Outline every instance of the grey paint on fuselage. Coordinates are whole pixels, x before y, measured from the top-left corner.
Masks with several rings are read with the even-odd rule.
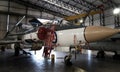
[[[88,48],[87,46],[83,46],[84,49],[97,50],[111,51],[120,51],[120,34],[117,34],[113,36],[104,40],[96,42],[90,43],[89,42],[90,47]]]

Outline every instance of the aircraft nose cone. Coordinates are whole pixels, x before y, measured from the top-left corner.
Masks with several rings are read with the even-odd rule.
[[[96,26],[88,26],[90,27],[86,27],[85,32],[85,37],[88,42],[92,42],[101,40],[109,37],[113,35],[118,33],[119,31],[120,33],[120,30],[116,29],[108,28],[109,27]]]

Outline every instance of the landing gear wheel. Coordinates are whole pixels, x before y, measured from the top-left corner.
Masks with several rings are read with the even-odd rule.
[[[70,61],[71,59],[71,55],[66,55],[64,58],[65,65],[70,66],[72,65],[72,62]]]
[[[67,62],[67,58],[68,56],[67,54],[64,58],[64,62],[66,63]]]
[[[99,51],[98,52],[96,58],[105,58],[105,54],[103,50]]]

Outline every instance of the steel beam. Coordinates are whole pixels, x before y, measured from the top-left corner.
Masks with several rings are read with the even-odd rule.
[[[59,17],[63,17],[67,15],[61,14],[63,13],[56,12],[52,10],[49,10],[43,7],[41,7],[37,5],[31,3],[27,1],[21,0],[13,0],[11,1],[22,5],[27,6],[31,8],[38,9],[36,10],[47,12],[45,13],[50,13],[51,14]]]
[[[84,17],[88,14],[86,13],[82,13],[84,14],[79,14],[72,16],[64,17],[64,19],[69,21],[72,20],[79,19]],[[102,11],[100,10],[96,10],[98,11],[91,11],[89,14],[89,15],[93,15],[102,13]]]

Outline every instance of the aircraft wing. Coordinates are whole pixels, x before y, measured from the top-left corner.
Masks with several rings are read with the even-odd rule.
[[[113,42],[120,41],[120,34],[118,34],[120,33],[116,34],[103,40],[97,42]]]
[[[85,49],[89,49],[90,48],[90,50],[98,50],[111,51],[120,51],[120,47],[119,49],[120,45],[120,34],[117,34],[113,36],[103,40],[91,43],[89,43],[89,46],[91,47],[85,46],[84,44],[83,48]]]
[[[20,42],[19,43],[23,41],[20,40],[17,41],[13,40],[8,40],[4,41],[6,40],[1,40],[0,43],[0,45],[9,44],[16,43]]]
[[[38,31],[37,30],[37,28],[32,28],[23,32],[14,33],[7,35],[9,36],[22,35],[24,35],[30,33]]]

